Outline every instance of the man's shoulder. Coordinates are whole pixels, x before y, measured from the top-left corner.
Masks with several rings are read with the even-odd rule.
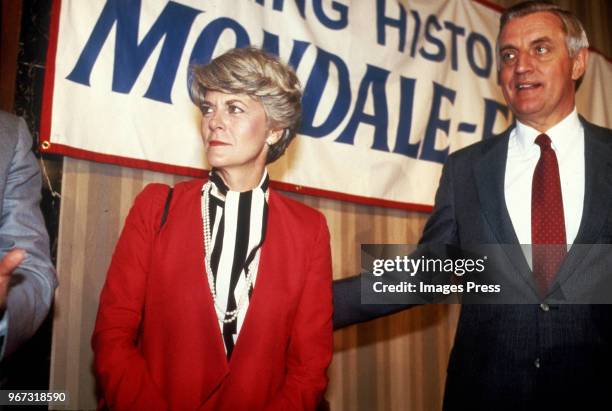
[[[593,138],[598,140],[605,144],[612,145],[612,129],[606,128],[590,122],[583,118],[581,118],[585,131],[585,135],[589,138]]]
[[[511,126],[503,132],[494,136],[469,145],[458,150],[449,155],[449,160],[456,161],[473,161],[477,160],[494,149],[500,147],[500,145],[507,147],[509,136],[513,126]]]
[[[0,111],[0,138],[4,144],[11,142],[14,144],[16,143],[18,136],[18,129],[20,118],[8,112]]]
[[[8,112],[2,111],[0,109],[0,124],[4,126],[5,125],[10,125],[14,124],[16,125],[19,119],[19,117],[15,115]]]

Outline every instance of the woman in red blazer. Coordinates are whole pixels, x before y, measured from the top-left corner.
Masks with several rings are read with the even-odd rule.
[[[321,399],[327,384],[326,370],[332,358],[332,328],[331,265],[328,228],[322,214],[269,189],[266,165],[282,155],[299,125],[301,92],[294,71],[257,48],[234,49],[193,70],[192,97],[202,112],[202,134],[208,161],[212,169],[209,181],[197,180],[177,184],[172,190],[161,184],[150,184],[139,194],[128,216],[114,254],[100,298],[100,305],[92,341],[95,357],[94,364],[102,394],[101,406],[117,410],[314,410]]]

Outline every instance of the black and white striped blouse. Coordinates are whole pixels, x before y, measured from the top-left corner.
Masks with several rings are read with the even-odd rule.
[[[263,243],[265,236],[268,211],[268,207],[265,195],[270,181],[266,170],[257,188],[250,191],[242,192],[231,191],[219,175],[213,171],[209,174],[212,185],[209,202],[210,221],[212,225],[212,251],[210,259],[217,295],[217,304],[221,307],[226,307],[226,311],[236,310],[241,296],[245,292],[247,269],[255,257],[257,251]],[[248,296],[235,321],[224,323],[220,319],[219,323],[228,359],[230,358],[236,341],[245,318],[253,290],[249,289]],[[252,283],[254,287],[257,275],[256,271],[252,275]]]

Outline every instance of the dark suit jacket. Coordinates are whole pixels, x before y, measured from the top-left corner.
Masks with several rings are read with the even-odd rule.
[[[168,187],[160,184],[149,185],[136,199],[115,250],[100,300],[100,305],[92,342],[95,356],[95,368],[102,391],[104,403],[114,410],[313,410],[321,399],[327,383],[326,370],[332,355],[332,332],[331,265],[328,229],[324,218],[319,212],[270,190],[266,237],[262,249],[258,274],[247,314],[230,361],[227,360],[209,286],[204,272],[203,227],[200,204],[202,180],[195,180],[176,184],[165,226],[159,229]]]
[[[612,310],[607,305],[463,305],[448,368],[444,406],[445,410],[564,409],[575,406],[582,409],[597,398],[605,397],[612,384]],[[444,167],[432,214],[424,230],[420,243],[464,246],[478,244],[519,244],[504,201],[504,185],[509,129],[500,136],[469,146],[450,155]],[[586,175],[584,209],[579,232],[574,244],[612,244],[612,130],[600,128],[583,120],[585,135],[585,159]],[[354,277],[334,284],[335,328],[389,314],[408,307],[395,305],[361,305],[359,281]],[[574,274],[596,259],[589,251],[589,246],[572,247],[558,274],[552,288],[572,280]],[[524,279],[526,286],[536,290],[529,266],[519,247],[507,247],[506,251],[515,277]]]

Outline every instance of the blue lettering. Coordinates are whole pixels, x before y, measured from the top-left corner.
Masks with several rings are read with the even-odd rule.
[[[331,2],[332,9],[338,12],[338,18],[335,20],[331,19],[325,12],[322,5],[322,0],[314,0],[313,3],[314,12],[316,16],[321,23],[328,28],[335,30],[343,29],[347,26],[348,22],[348,8],[347,6],[336,1]]]
[[[377,10],[377,43],[384,46],[386,43],[386,26],[395,27],[399,29],[399,36],[398,51],[403,52],[405,48],[406,38],[406,30],[407,22],[406,11],[402,4],[398,3],[400,15],[397,19],[389,17],[385,14],[386,0],[377,0],[376,8]]]
[[[442,98],[446,98],[452,103],[454,103],[456,92],[441,85],[434,82],[434,90],[432,100],[433,100],[425,136],[423,143],[423,148],[419,158],[425,160],[437,162],[443,164],[447,157],[449,149],[447,145],[443,150],[436,150],[435,147],[437,131],[440,130],[444,132],[448,135],[449,129],[450,119],[440,119],[440,113]]]
[[[226,29],[234,32],[236,39],[235,47],[239,48],[248,46],[250,42],[249,36],[244,27],[234,20],[223,17],[213,21],[201,32],[196,41],[189,61],[189,65],[196,64],[206,64],[211,61],[214,50],[220,37]]]
[[[288,61],[288,64],[296,70],[299,66],[303,56],[307,48],[309,47],[310,43],[304,41],[294,40],[293,45],[292,51]]]
[[[483,78],[488,78],[491,72],[493,61],[493,54],[492,47],[487,38],[478,33],[472,32],[467,39],[467,53],[468,61],[474,73]],[[475,48],[478,43],[480,43],[484,49],[485,57],[484,67],[479,67],[476,62],[476,53]]]
[[[465,29],[452,23],[453,22],[445,21],[444,24],[445,28],[451,32],[451,66],[452,70],[457,71],[458,67],[457,48],[457,36],[465,34]]]
[[[361,82],[359,89],[354,111],[346,127],[335,141],[348,144],[354,144],[354,140],[357,129],[360,123],[370,124],[375,128],[373,145],[372,143],[372,149],[384,151],[389,151],[387,140],[388,118],[387,98],[385,92],[386,82],[390,72],[372,65],[367,65],[367,70]],[[368,93],[372,88],[374,115],[366,114],[364,111]]]
[[[157,19],[140,44],[137,43],[141,5],[141,1],[108,0],[105,5],[83,50],[67,79],[90,87],[91,72],[102,48],[107,39],[112,28],[116,24],[116,35],[112,90],[121,93],[129,93],[149,57],[159,42],[164,39],[163,45],[149,86],[144,97],[171,104],[171,92],[180,60],[190,28],[195,18],[201,11],[170,1]]]
[[[269,53],[280,57],[279,48],[279,36],[268,32],[264,30],[263,33],[264,37],[263,38],[262,48]]]
[[[426,50],[424,46],[420,48],[420,53],[425,59],[438,62],[443,61],[446,55],[444,43],[440,40],[432,35],[432,28],[435,28],[436,31],[440,31],[442,28],[435,15],[430,15],[427,19],[425,26],[425,39],[431,44],[435,45],[437,49],[437,53],[431,53]]]
[[[419,143],[409,144],[413,109],[415,85],[416,79],[400,77],[400,85],[401,89],[400,102],[400,114],[398,127],[396,135],[396,140],[393,152],[407,156],[412,158],[416,158],[418,153]]]
[[[413,38],[411,44],[410,56],[415,58],[416,51],[416,47],[420,36],[421,20],[420,16],[416,10],[411,10],[411,14],[415,20],[415,26],[413,34]]]
[[[318,138],[326,136],[334,130],[341,122],[347,113],[350,105],[351,98],[350,79],[348,69],[346,65],[340,57],[317,48],[317,56],[314,65],[304,89],[302,104],[302,119],[300,133],[306,135]],[[319,126],[314,125],[314,118],[320,101],[329,78],[329,71],[332,63],[338,72],[338,89],[337,96],[330,112],[326,120]]]
[[[494,130],[495,123],[498,113],[503,114],[506,120],[508,120],[509,110],[507,106],[500,103],[495,100],[484,98],[485,104],[482,140],[489,139],[495,135]]]
[[[295,69],[298,67],[306,50],[310,43],[297,40],[293,40],[293,46],[292,51],[289,59],[288,64]],[[279,38],[277,35],[264,31],[264,36],[262,48],[272,55],[280,56],[279,47]]]

